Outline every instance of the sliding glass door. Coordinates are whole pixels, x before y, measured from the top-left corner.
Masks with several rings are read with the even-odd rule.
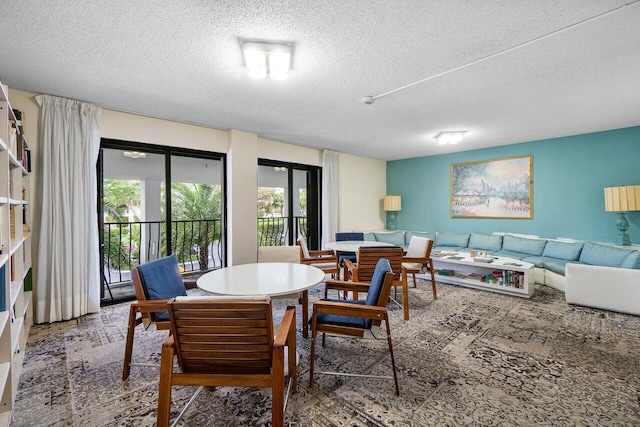
[[[266,160],[259,160],[258,185],[258,242],[259,246],[295,245],[298,236],[304,236],[312,249],[318,247],[320,239],[320,190],[319,186],[321,169],[319,167]]]
[[[103,139],[98,165],[99,183],[99,199],[103,277],[102,302],[106,303],[133,298],[134,294],[131,282],[131,270],[141,264],[171,254],[176,255],[183,273],[194,274],[221,267],[224,263],[224,156],[220,154],[112,140]]]

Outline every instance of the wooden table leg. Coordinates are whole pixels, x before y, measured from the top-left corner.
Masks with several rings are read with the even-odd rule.
[[[308,307],[308,291],[304,290],[300,299],[300,303],[302,306],[302,323],[303,337],[308,339],[308,322],[309,318]]]

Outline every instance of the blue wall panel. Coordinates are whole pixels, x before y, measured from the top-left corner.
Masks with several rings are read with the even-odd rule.
[[[397,216],[397,229],[451,232],[469,232],[490,233],[496,231],[532,234],[544,237],[562,237],[609,242],[614,242],[617,231],[615,225],[618,214],[604,211],[604,196],[603,191],[604,187],[627,185],[640,185],[640,126],[630,128],[531,142],[451,154],[393,161],[387,162],[387,194],[402,194],[402,209]],[[533,154],[533,219],[471,219],[450,217],[450,165],[454,163],[495,159]],[[630,225],[628,232],[633,244],[640,244],[640,212],[632,212],[627,215]]]

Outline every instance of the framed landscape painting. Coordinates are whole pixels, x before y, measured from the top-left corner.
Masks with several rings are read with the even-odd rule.
[[[532,155],[526,156],[463,163],[451,164],[450,191],[451,196],[450,207],[452,218],[490,218],[533,219],[533,178]]]

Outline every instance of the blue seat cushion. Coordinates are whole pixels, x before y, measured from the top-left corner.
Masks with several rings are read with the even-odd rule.
[[[145,295],[148,300],[160,300],[173,298],[187,295],[183,280],[179,270],[177,259],[174,254],[139,266],[137,268]],[[152,320],[157,321],[169,320],[168,312],[152,313]]]
[[[408,245],[412,239],[410,238],[414,236],[426,238],[435,242],[436,240],[436,233],[434,232],[424,232],[409,231],[405,232],[405,243]]]
[[[554,259],[550,258],[544,261],[544,267],[548,270],[561,275],[565,276],[565,270],[566,264],[571,263],[579,263],[576,261],[568,260]]]
[[[543,239],[535,239],[518,237],[510,235],[505,235],[503,238],[503,245],[500,253],[507,251],[532,255],[537,256],[541,256],[546,245],[547,241]]]
[[[620,266],[623,268],[640,269],[640,252],[636,251],[634,251],[628,255],[622,262]]]
[[[526,257],[522,258],[522,261],[533,264],[535,267],[540,268],[544,268],[544,263],[546,260],[550,260],[551,258],[544,257],[540,256],[528,256],[530,257]]]
[[[356,263],[357,259],[357,255],[355,253],[347,252],[339,252],[338,255],[339,263],[342,264],[344,260],[344,259],[348,259],[352,261],[354,263]]]
[[[364,233],[360,232],[339,232],[337,233],[336,234],[336,241],[363,241],[364,239]]]
[[[513,251],[506,250],[502,250],[495,253],[496,255],[520,260],[531,257],[531,254]]]
[[[365,329],[371,328],[371,319],[340,315],[320,313],[316,314],[316,324],[324,324]],[[322,299],[319,301],[328,301],[360,305],[364,305],[364,301],[329,299]]]
[[[597,265],[613,267],[620,267],[627,256],[631,255],[634,251],[610,246],[586,242],[581,252],[579,260],[583,263],[593,265]]]
[[[405,244],[404,237],[404,231],[396,231],[394,232],[384,232],[382,233],[378,232],[374,232],[375,237],[376,241],[381,242],[388,243],[399,246],[403,246]]]
[[[434,246],[443,247],[466,248],[468,245],[470,234],[466,233],[438,233],[435,241]]]
[[[559,259],[570,260],[578,260],[584,244],[583,242],[562,242],[550,240],[547,243],[542,254],[543,257],[547,257]]]
[[[485,234],[471,233],[468,245],[469,249],[476,249],[495,252],[502,249],[503,240],[503,236],[499,235],[489,235]]]

